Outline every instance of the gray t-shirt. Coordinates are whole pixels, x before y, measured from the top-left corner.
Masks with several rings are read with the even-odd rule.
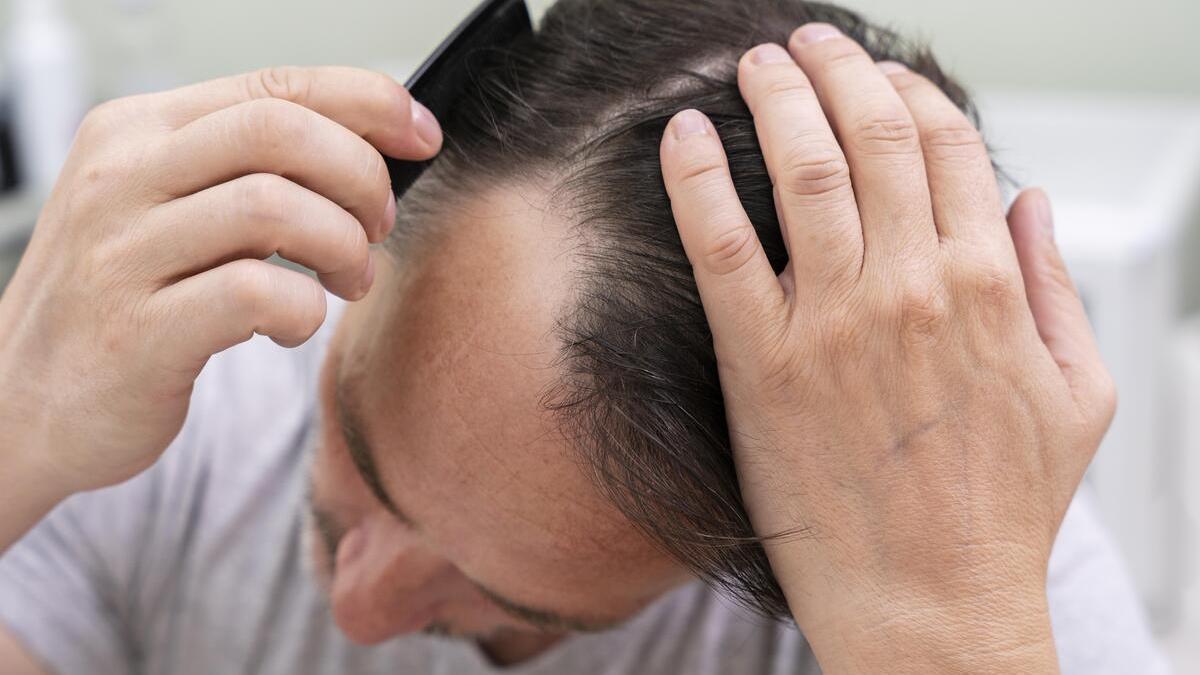
[[[473,644],[423,636],[406,636],[373,648],[356,647],[339,634],[320,589],[307,572],[301,538],[306,475],[306,439],[311,430],[319,364],[340,305],[331,298],[330,320],[317,338],[299,350],[286,351],[261,338],[214,357],[197,383],[187,424],[156,467],[126,485],[69,498],[0,560],[0,621],[42,662],[56,673],[98,675],[138,672],[169,675],[263,673],[417,673],[475,675],[504,672],[518,675],[669,673],[696,675],[816,673],[820,671],[803,637],[792,627],[750,617],[698,583],[667,595],[626,624],[608,633],[574,636],[531,661],[509,669],[494,669]],[[1076,502],[1064,523],[1051,566],[1049,592],[1060,657],[1067,675],[1167,673],[1120,562],[1085,500]]]

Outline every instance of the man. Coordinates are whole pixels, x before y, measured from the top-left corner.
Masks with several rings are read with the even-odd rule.
[[[4,557],[0,615],[10,627],[9,663],[74,672],[317,672],[390,670],[484,672],[512,663],[528,672],[767,672],[823,668],[829,672],[1032,672],[1056,668],[1046,597],[1046,561],[1067,503],[1112,412],[1083,316],[1029,198],[1016,210],[1009,240],[987,156],[962,116],[937,89],[901,67],[882,66],[830,24],[812,23],[782,47],[761,46],[742,59],[737,74],[776,185],[783,239],[798,254],[778,279],[743,211],[713,126],[694,111],[675,118],[662,140],[663,177],[720,356],[744,513],[765,539],[773,577],[739,584],[719,552],[759,543],[719,539],[707,548],[718,562],[682,557],[654,523],[638,522],[628,500],[653,496],[642,484],[622,492],[580,458],[571,429],[544,400],[564,383],[557,331],[580,249],[540,181],[500,182],[451,207],[456,221],[433,236],[408,230],[401,260],[368,254],[366,241],[382,241],[396,215],[380,153],[418,160],[436,152],[442,140],[433,120],[392,82],[352,70],[275,71],[107,105],[91,116],[3,304],[5,495],[0,541],[7,547],[66,496],[139,477],[118,487],[69,499]],[[1156,660],[1126,586],[1082,588],[1111,577],[1111,552],[1084,512],[1066,534],[1073,554],[1053,594],[1060,611],[1102,613],[1114,623],[1101,633],[1056,632],[1072,670],[1099,656],[1115,669],[1153,669]],[[314,269],[328,290],[353,301],[335,327],[290,356],[258,343],[216,357],[192,394],[192,384],[210,356],[258,332],[288,346],[307,341],[324,319],[326,299],[312,279],[255,260],[276,251]],[[746,603],[771,613],[774,598],[805,632],[747,618],[689,580],[697,575],[743,593]],[[358,648],[339,636],[302,565],[311,552],[328,587],[333,617]],[[552,36],[582,6],[598,22],[607,4],[573,2],[546,21]],[[306,494],[318,537],[300,545]],[[470,637],[451,644],[410,633],[420,631]]]

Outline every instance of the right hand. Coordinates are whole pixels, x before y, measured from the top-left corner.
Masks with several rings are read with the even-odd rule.
[[[111,485],[132,477],[152,465],[182,428],[194,380],[211,356],[260,333],[287,347],[301,345],[315,333],[326,317],[324,288],[350,301],[362,298],[374,279],[369,244],[383,241],[393,226],[396,208],[382,152],[401,159],[422,160],[437,154],[443,139],[436,122],[390,77],[350,68],[283,68],[232,77],[164,93],[114,100],[95,109],[85,118],[58,182],[39,219],[30,244],[0,306],[0,446],[9,461],[39,468],[38,477],[69,493]],[[274,252],[318,272],[320,281],[263,261]]]

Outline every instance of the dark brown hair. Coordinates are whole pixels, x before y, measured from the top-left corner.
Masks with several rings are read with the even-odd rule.
[[[638,527],[694,572],[745,605],[773,618],[789,616],[787,603],[741,502],[712,342],[688,260],[680,243],[661,176],[659,145],[668,119],[684,108],[698,108],[712,118],[727,149],[737,190],[774,266],[780,271],[787,264],[769,180],[751,116],[737,88],[737,62],[748,49],[765,42],[786,44],[793,29],[811,21],[831,22],[864,46],[876,60],[900,60],[941,87],[957,105],[973,114],[964,91],[945,76],[928,52],[842,8],[803,0],[558,0],[535,34],[506,49],[475,56],[474,76],[460,107],[444,121],[447,148],[403,202],[398,230],[414,236],[465,193],[520,180],[538,180],[552,186],[555,204],[570,218],[580,242],[571,303],[560,318],[562,382],[546,399],[593,471],[597,484]]]

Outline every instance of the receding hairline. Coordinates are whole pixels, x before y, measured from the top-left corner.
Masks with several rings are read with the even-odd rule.
[[[657,146],[666,119],[684,107],[698,108],[712,116],[726,144],[735,184],[772,260],[781,270],[786,257],[752,119],[738,93],[735,58],[729,71],[704,67],[765,41],[785,42],[796,26],[811,21],[828,21],[865,46],[874,58],[900,61],[930,78],[974,119],[966,93],[941,70],[928,51],[840,6],[796,0],[695,0],[686,14],[677,11],[685,0],[560,0],[547,14],[537,34],[480,83],[448,128],[448,148],[464,148],[468,156],[444,165],[452,178],[492,176],[488,165],[514,173],[519,162],[561,163],[581,177],[575,184],[591,215],[573,220],[597,223],[600,242],[583,273],[589,282],[563,318],[569,344],[559,409],[573,426],[579,446],[596,463],[596,477],[630,519],[708,582],[722,587],[745,605],[774,616],[787,616],[787,604],[743,508],[731,456],[715,360],[703,312],[660,185]],[[567,149],[588,148],[598,132],[606,145],[580,166],[563,160]],[[676,76],[697,60],[686,80]],[[630,101],[641,104],[622,117]]]

